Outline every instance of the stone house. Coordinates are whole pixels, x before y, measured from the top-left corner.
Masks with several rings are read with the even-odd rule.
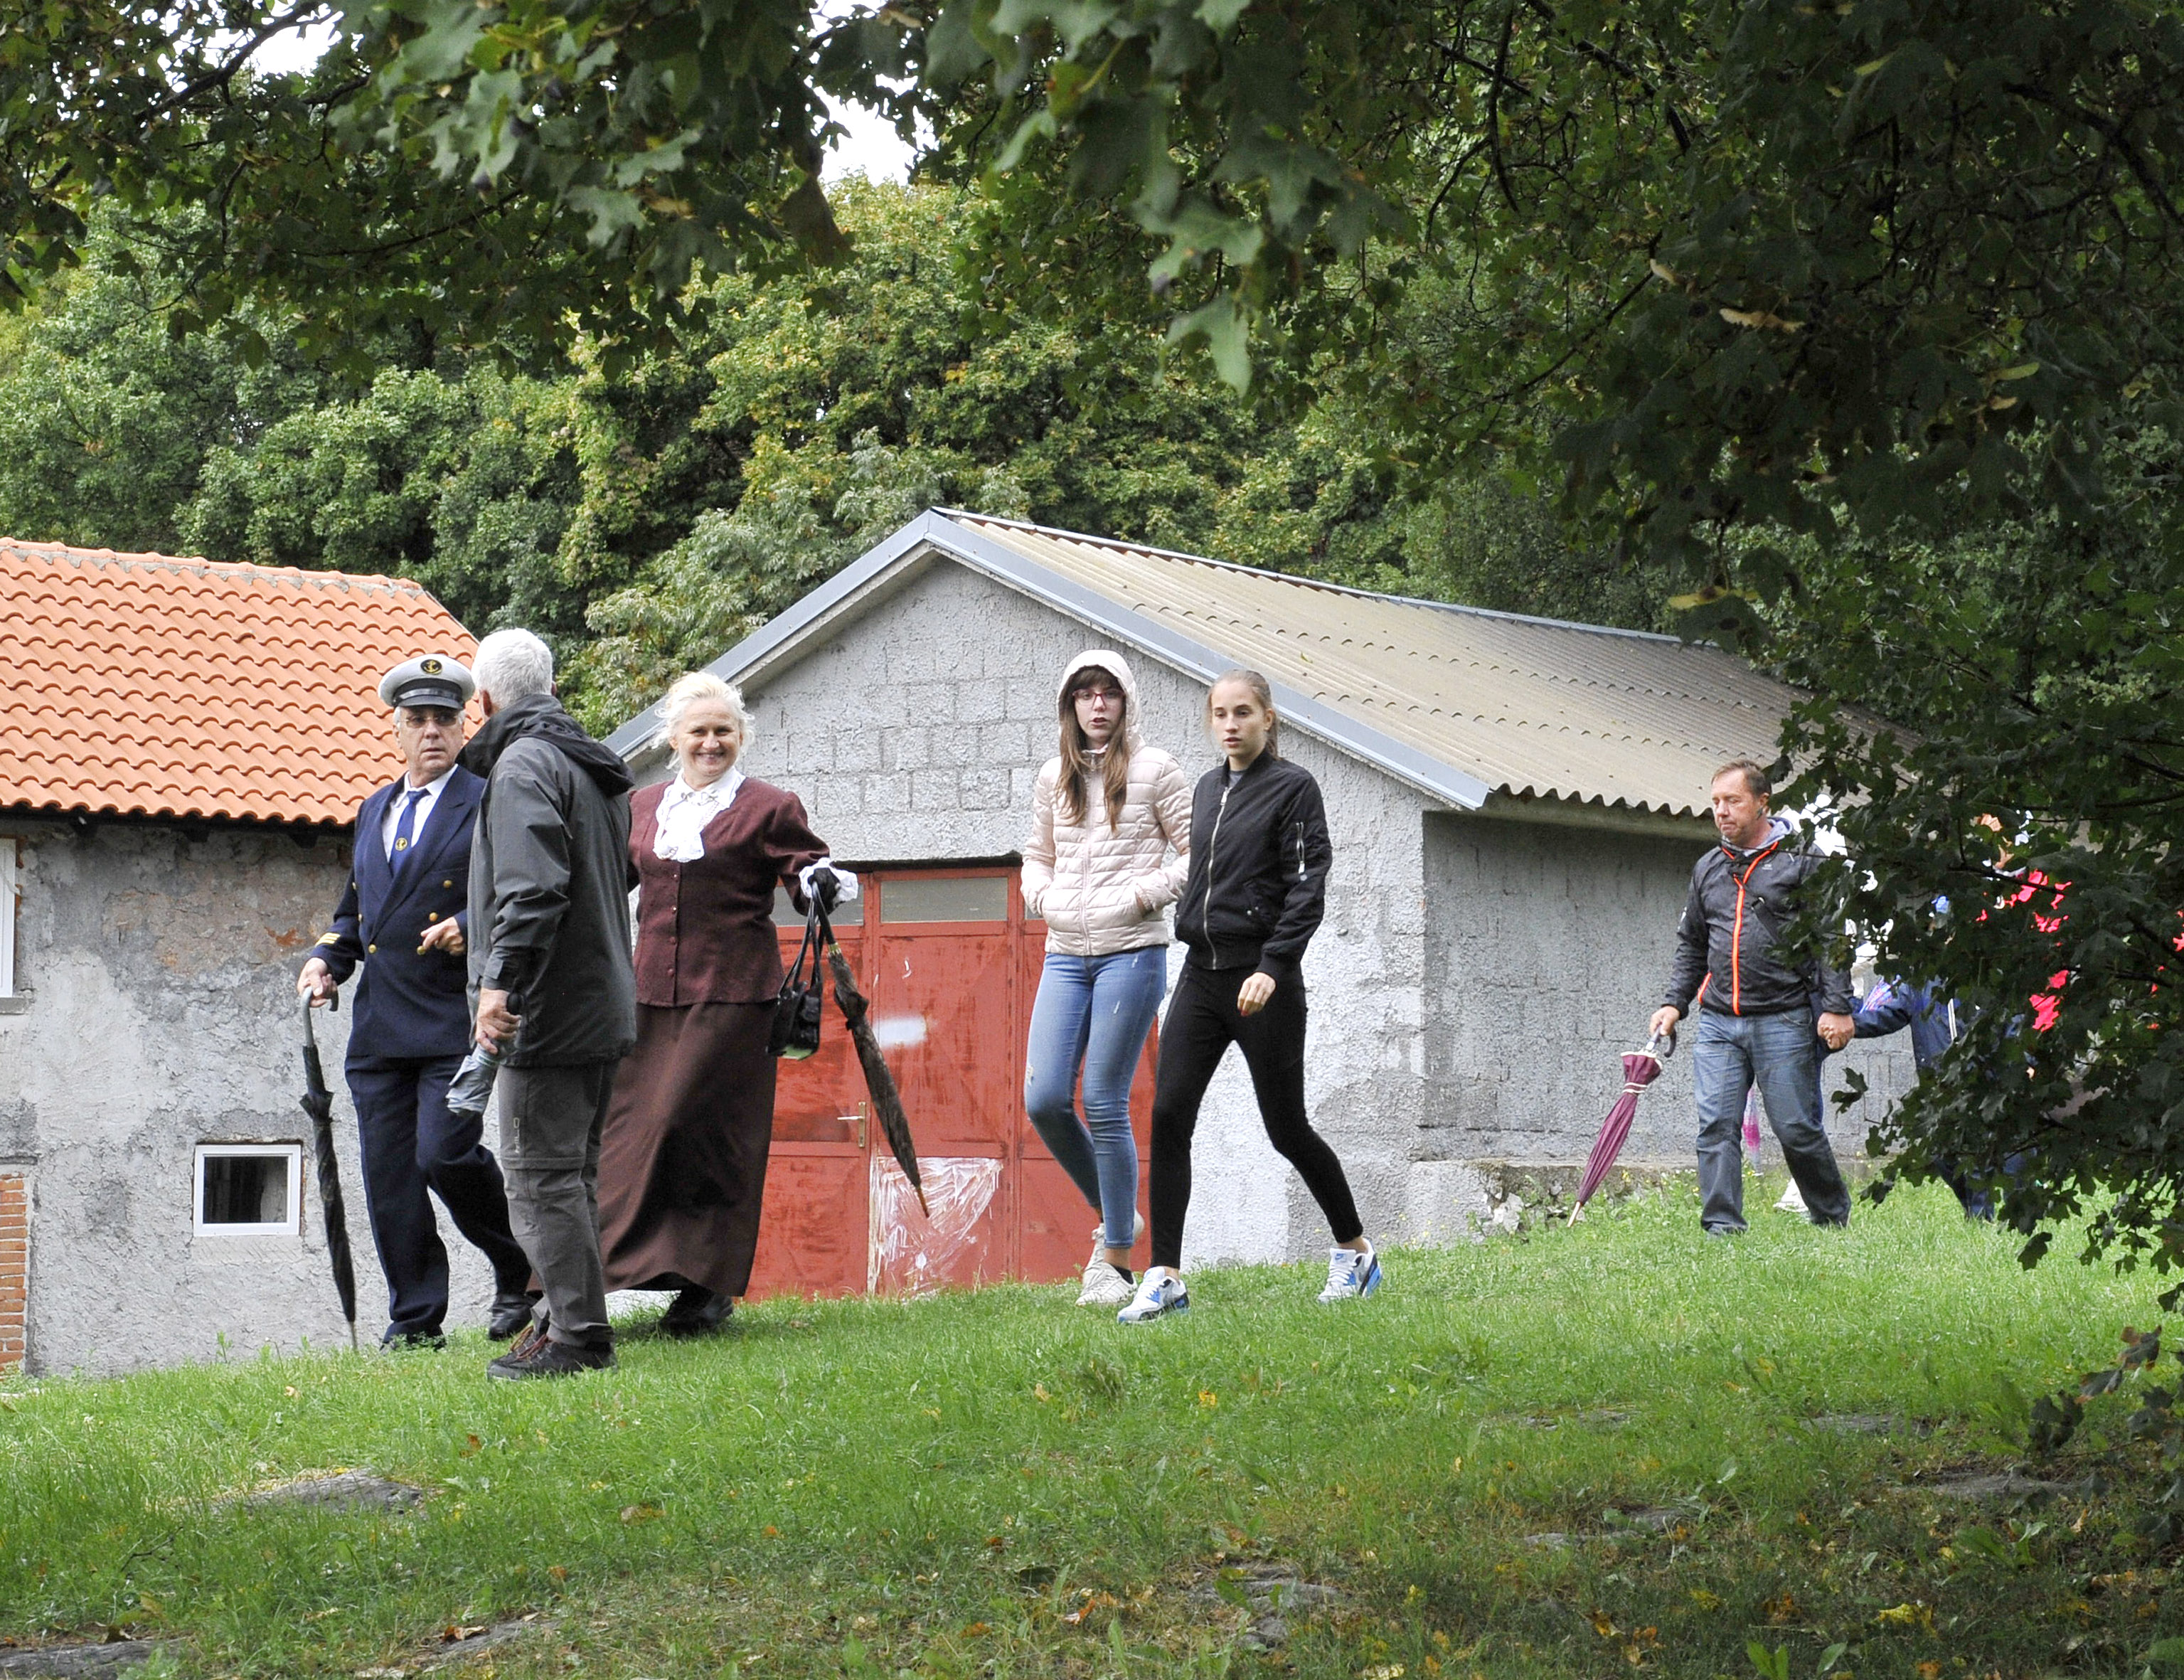
[[[347,1340],[328,1269],[303,1113],[295,972],[346,885],[351,819],[361,798],[401,768],[376,684],[386,667],[423,650],[468,656],[471,639],[429,594],[396,580],[0,541],[0,1359],[39,1372],[104,1371]],[[365,1217],[351,1113],[339,1081],[348,1016],[318,1013],[319,1040],[333,1085],[364,1330],[376,1335],[386,1301]],[[458,1272],[458,1313],[480,1317],[491,1286],[482,1268]],[[459,1267],[477,1257],[453,1242]]]
[[[1085,647],[1116,647],[1136,670],[1145,733],[1196,772],[1217,762],[1201,725],[1210,681],[1231,666],[1255,666],[1273,681],[1284,748],[1323,786],[1335,848],[1326,922],[1305,963],[1313,1013],[1308,1063],[1312,1113],[1347,1163],[1369,1231],[1390,1240],[1449,1240],[1583,1159],[1662,988],[1691,862],[1714,838],[1705,806],[1712,771],[1739,755],[1769,761],[1791,693],[1724,652],[1666,637],[1361,593],[1203,558],[941,510],[916,519],[708,667],[741,685],[757,720],[749,770],[797,792],[837,855],[874,886],[842,940],[872,994],[921,1143],[951,1186],[929,1230],[903,1218],[899,1182],[866,1120],[845,1050],[784,1069],[759,1281],[772,1287],[851,1288],[1001,1275],[1064,1276],[1082,1264],[1092,1220],[1022,1118],[1019,1080],[1044,929],[1024,917],[1016,879],[1037,768],[1055,749],[1056,676]],[[1215,1082],[1200,1130],[1188,1258],[1274,1259],[1310,1253],[1326,1241],[1315,1205],[1263,1139],[1238,1058]],[[1687,1060],[1678,1057],[1642,1106],[1625,1160],[1686,1171],[1693,1160]],[[650,711],[611,737],[644,782],[672,773]],[[1909,1078],[1908,1057],[1864,1046],[1850,1053],[1886,1104]],[[1839,1150],[1863,1144],[1864,1108],[1836,1122]]]

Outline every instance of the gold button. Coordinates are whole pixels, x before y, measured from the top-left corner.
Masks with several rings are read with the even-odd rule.
[[[367,950],[368,953],[376,953],[376,943],[367,946]]]
[[[443,879],[443,885],[444,889],[451,887],[453,884],[451,879]]]

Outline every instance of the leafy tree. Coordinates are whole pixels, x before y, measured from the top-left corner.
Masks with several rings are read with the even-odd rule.
[[[432,371],[382,373],[367,392],[348,400],[298,409],[269,425],[244,447],[216,446],[204,460],[200,486],[176,515],[182,546],[217,557],[352,572],[395,572],[424,583],[464,622],[484,627],[513,606],[554,628],[569,616],[549,566],[577,497],[575,464],[567,444],[569,397],[567,388],[511,381],[481,368],[454,379]]]
[[[1373,344],[1351,388],[1382,396],[1389,438],[1421,462],[1485,448],[1563,471],[1565,511],[1592,533],[1580,553],[1634,555],[1698,633],[1737,639],[1816,693],[1785,744],[1804,768],[1791,798],[1834,807],[1858,858],[1841,877],[1844,903],[1892,969],[1943,983],[1976,1021],[1947,1080],[1921,1087],[1893,1129],[1914,1171],[1939,1153],[2003,1185],[2007,1216],[2029,1234],[2093,1207],[2092,1250],[2183,1261],[2179,912],[2176,622],[2184,607],[2175,473],[2184,225],[2184,16],[2104,0],[1756,0],[1736,7],[1469,0],[1420,7],[967,6],[954,67],[988,66],[989,130],[1016,137],[1000,160],[1103,194],[1169,245],[1153,272],[1211,276],[1232,315],[1194,316],[1239,377],[1248,328],[1275,367],[1346,339]],[[1374,255],[1410,330],[1382,331],[1390,299],[1334,258]],[[1355,232],[1367,197],[1389,207],[1375,245]]]
[[[894,98],[879,79],[909,69],[902,31],[866,16],[832,24],[791,0],[604,0],[604,3],[453,0],[74,0],[14,8],[0,40],[0,293],[19,299],[81,258],[94,211],[102,208],[136,225],[186,326],[220,322],[254,356],[267,341],[240,300],[274,296],[295,311],[281,323],[313,357],[331,354],[368,377],[373,338],[395,329],[521,360],[599,336],[617,357],[631,342],[666,343],[694,272],[838,254],[842,243],[817,181],[826,99]],[[309,75],[267,74],[258,61],[268,41],[328,21],[336,43]]]
[[[136,550],[174,551],[181,543],[177,511],[199,489],[207,449],[248,436],[268,418],[311,399],[321,383],[307,370],[270,362],[253,370],[214,339],[171,338],[157,303],[137,279],[101,266],[71,276],[40,311],[0,321],[0,528],[23,539]]]

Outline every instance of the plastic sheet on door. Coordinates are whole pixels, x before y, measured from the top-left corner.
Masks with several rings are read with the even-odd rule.
[[[931,1217],[921,1209],[916,1194],[894,1160],[877,1155],[871,1161],[869,1290],[905,1297],[928,1294],[946,1285],[968,1286],[995,1275],[994,1204],[1001,1184],[1002,1161],[982,1157],[927,1157],[917,1163]]]

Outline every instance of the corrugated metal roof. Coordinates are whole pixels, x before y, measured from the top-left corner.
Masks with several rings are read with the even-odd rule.
[[[949,520],[1286,687],[1511,796],[1591,802],[1674,814],[1704,815],[1710,773],[1730,757],[1774,758],[1781,720],[1798,695],[1724,651],[1669,637],[1508,615],[1356,591],[1193,556],[976,516],[950,512]]]
[[[1668,637],[1371,594],[1171,551],[957,511],[933,509],[906,524],[707,667],[729,681],[759,681],[800,658],[811,639],[855,616],[939,555],[977,569],[1204,681],[1237,664],[1257,667],[1272,680],[1286,720],[1454,807],[1549,816],[1630,812],[1644,823],[1704,817],[1711,773],[1731,757],[1775,758],[1781,721],[1798,695],[1723,651]],[[609,743],[631,758],[659,749],[656,706],[625,722]]]

